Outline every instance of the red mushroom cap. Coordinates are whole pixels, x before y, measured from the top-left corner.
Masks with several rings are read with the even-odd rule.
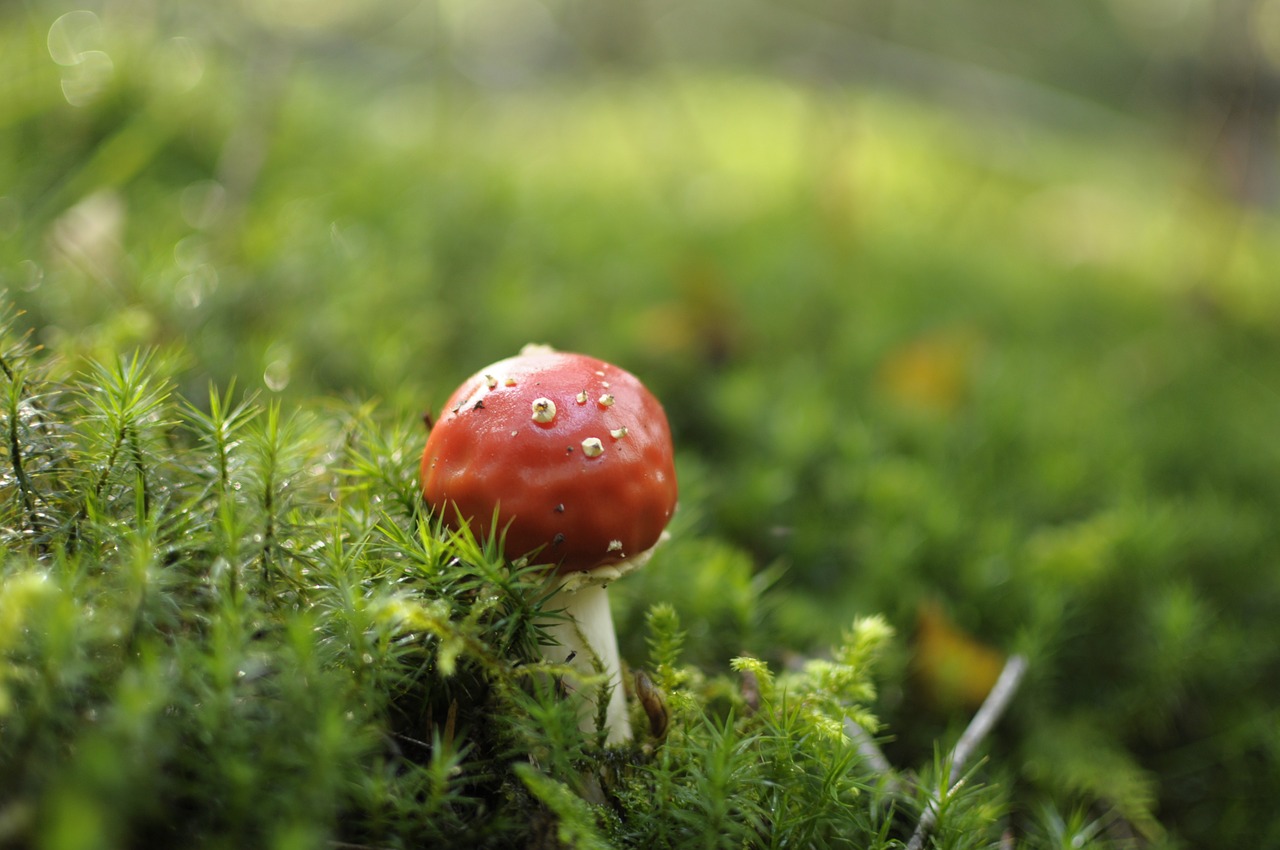
[[[661,404],[634,376],[619,367],[585,355],[528,346],[520,355],[490,365],[467,380],[453,393],[428,438],[420,468],[425,501],[452,527],[465,519],[478,534],[489,535],[495,510],[499,510],[498,529],[506,528],[505,555],[513,558],[541,548],[540,557],[565,572],[582,571],[625,560],[654,546],[674,511],[677,493],[670,429]]]

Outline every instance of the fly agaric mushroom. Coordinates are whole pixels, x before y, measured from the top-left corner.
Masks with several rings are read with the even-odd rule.
[[[607,711],[608,743],[617,743],[631,738],[623,691],[619,653],[605,588],[612,581],[644,564],[675,510],[677,488],[669,426],[661,404],[633,375],[618,367],[585,355],[555,351],[545,346],[526,346],[519,355],[490,365],[464,382],[446,402],[442,415],[429,434],[421,465],[421,481],[426,502],[452,528],[466,522],[480,536],[504,534],[504,555],[510,559],[531,553],[556,567],[560,584],[546,609],[565,611],[566,618],[545,625],[559,646],[543,647],[544,659],[571,665],[584,676],[596,674],[598,661],[612,690]],[[581,727],[593,728],[596,714],[587,698],[580,707]]]

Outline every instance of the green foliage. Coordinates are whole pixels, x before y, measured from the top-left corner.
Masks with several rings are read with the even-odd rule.
[[[734,747],[768,740],[727,658],[756,658],[781,682],[821,658],[855,617],[880,611],[903,637],[885,649],[875,703],[845,706],[884,720],[888,756],[902,767],[929,764],[974,706],[938,697],[929,672],[943,669],[978,694],[1006,652],[1026,653],[1031,670],[981,774],[1000,788],[965,817],[1005,819],[1016,840],[1266,846],[1280,843],[1272,811],[1280,789],[1277,481],[1280,225],[1272,208],[1236,206],[1213,189],[1210,163],[1243,161],[1184,147],[1186,138],[1239,135],[1133,123],[1074,105],[1066,122],[1035,117],[1058,100],[1019,85],[1006,111],[918,100],[822,78],[701,67],[542,77],[510,87],[476,71],[471,42],[434,39],[483,18],[451,2],[440,21],[284,21],[280,4],[112,3],[70,15],[67,45],[49,37],[64,7],[36,0],[0,8],[0,281],[35,331],[5,338],[0,384],[0,534],[6,554],[0,632],[6,748],[30,742],[0,800],[0,830],[65,829],[49,846],[110,839],[147,808],[190,811],[193,831],[258,824],[252,843],[306,843],[313,829],[358,843],[503,842],[543,815],[543,836],[559,835],[558,786],[590,801],[598,836],[627,836],[615,785],[578,778],[598,758],[555,696],[522,670],[537,641],[538,580],[494,561],[492,545],[422,524],[413,474],[420,420],[465,374],[533,339],[601,355],[637,371],[665,402],[680,448],[681,510],[649,569],[610,590],[626,659],[652,658],[651,681],[667,694],[672,747],[696,740],[661,781],[692,788],[702,757],[752,818],[779,799],[740,797],[757,768]],[[317,782],[319,821],[269,798],[288,762],[307,763],[302,728],[333,735],[327,704],[348,727]],[[867,833],[902,839],[923,801],[862,793]],[[935,610],[949,617],[950,656],[937,661],[920,625]],[[92,754],[115,747],[136,786],[127,796]],[[118,705],[127,698],[148,724],[134,749]],[[787,702],[797,729],[834,714]],[[513,752],[555,787],[507,770]],[[211,761],[178,769],[179,753],[207,753]],[[222,810],[191,802],[202,782]],[[691,796],[679,818],[710,817]],[[260,733],[279,747],[245,755]],[[1069,27],[1050,38],[1093,45]],[[567,33],[576,13],[552,3]],[[53,799],[84,818],[54,818]]]
[[[848,720],[875,729],[873,666],[892,633],[881,618],[859,619],[829,656],[777,674],[763,660],[742,657],[706,670],[684,664],[689,637],[674,606],[659,602],[645,616],[653,693],[633,712],[661,711],[666,726],[624,748],[602,750],[599,735],[578,729],[577,708],[556,683],[566,670],[538,658],[550,581],[537,567],[504,562],[493,541],[440,527],[415,497],[413,435],[362,405],[315,414],[211,389],[203,407],[175,396],[170,362],[152,353],[84,366],[33,356],[6,329],[3,355],[13,399],[2,425],[12,435],[2,492],[9,542],[0,584],[0,826],[5,843],[64,849],[152,845],[318,847],[336,842],[357,846],[734,847],[888,847],[900,830],[884,779],[844,733]],[[998,819],[965,816],[943,826],[981,841]],[[671,551],[716,552],[710,543]]]
[[[882,620],[859,621],[829,660],[813,660],[802,670],[776,676],[762,660],[740,657],[730,665],[743,678],[737,690],[703,678],[697,671],[676,669],[676,660],[683,638],[674,608],[662,603],[649,611],[650,664],[663,684],[676,722],[648,761],[643,762],[621,799],[624,815],[618,829],[620,843],[629,846],[670,847],[886,847],[885,803],[874,788],[876,777],[843,730],[847,719],[874,724],[864,708],[874,695],[870,675],[872,658],[890,634]]]

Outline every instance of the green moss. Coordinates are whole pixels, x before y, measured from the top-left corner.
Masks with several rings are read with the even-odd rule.
[[[381,76],[423,23],[321,44],[302,31],[182,3],[101,15],[91,38],[114,62],[92,102],[68,104],[46,37],[59,9],[36,1],[0,11],[0,285],[26,314],[6,338],[0,392],[0,653],[0,840],[171,844],[178,828],[218,845],[347,841],[368,846],[558,840],[561,816],[580,820],[566,835],[697,844],[715,820],[729,840],[774,833],[834,842],[813,777],[829,777],[867,846],[907,836],[924,797],[878,792],[865,767],[799,742],[835,710],[788,700],[779,720],[746,712],[751,657],[782,680],[840,644],[851,621],[879,614],[902,635],[883,650],[874,698],[843,708],[879,717],[893,763],[927,771],[1004,655],[1025,652],[1031,671],[976,780],[999,785],[954,810],[1034,844],[1166,835],[1169,845],[1272,845],[1280,744],[1275,730],[1280,471],[1275,270],[1280,231],[1272,211],[1239,208],[1205,188],[1206,156],[1147,129],[1082,110],[1066,125],[794,77],[678,66],[495,89],[434,68]],[[626,659],[645,659],[673,717],[666,744],[602,755],[531,673],[540,580],[496,559],[486,542],[445,534],[421,517],[414,473],[421,419],[466,375],[532,339],[605,356],[641,374],[665,403],[677,437],[682,495],[672,537],[645,571],[611,590]],[[920,624],[936,613],[949,623],[940,660]],[[760,789],[786,784],[752,755],[795,771],[794,798]],[[943,700],[927,671],[944,671],[963,699]],[[694,799],[708,770],[717,796]]]
[[[0,787],[7,841],[29,846],[75,848],[182,843],[187,846],[411,846],[887,846],[885,776],[866,762],[844,730],[849,719],[874,729],[872,664],[892,632],[879,618],[858,621],[832,655],[775,675],[764,661],[742,658],[696,669],[682,659],[686,646],[719,647],[723,642],[685,630],[673,606],[657,604],[645,617],[654,687],[633,710],[645,734],[621,749],[601,750],[598,735],[578,729],[577,710],[554,684],[562,670],[538,659],[540,609],[550,581],[538,568],[505,562],[492,542],[442,528],[420,508],[409,436],[366,405],[317,414],[213,391],[204,410],[176,396],[160,360],[146,355],[87,365],[83,378],[68,379],[69,362],[35,358],[6,335],[7,381],[20,388],[17,452],[8,454],[4,499],[10,542],[0,585]],[[738,555],[711,541],[674,542],[657,572],[723,559],[722,578],[740,583],[722,615],[741,629],[753,619],[757,592]],[[994,819],[969,820],[963,830],[995,829]],[[25,486],[11,472],[25,462]],[[722,616],[695,606],[693,616]]]

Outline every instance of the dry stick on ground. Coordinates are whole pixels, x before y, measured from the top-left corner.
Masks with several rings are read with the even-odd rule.
[[[845,725],[846,734],[850,737],[862,758],[872,769],[883,778],[888,793],[896,795],[900,792],[900,785],[897,780],[892,766],[878,745],[865,728],[850,718],[846,718]]]
[[[922,850],[929,834],[937,825],[939,807],[942,796],[953,788],[964,765],[1004,712],[1018,688],[1027,668],[1026,658],[1020,655],[1014,655],[1008,659],[997,681],[948,757],[949,766],[947,787],[932,795],[907,846],[907,850]]]

